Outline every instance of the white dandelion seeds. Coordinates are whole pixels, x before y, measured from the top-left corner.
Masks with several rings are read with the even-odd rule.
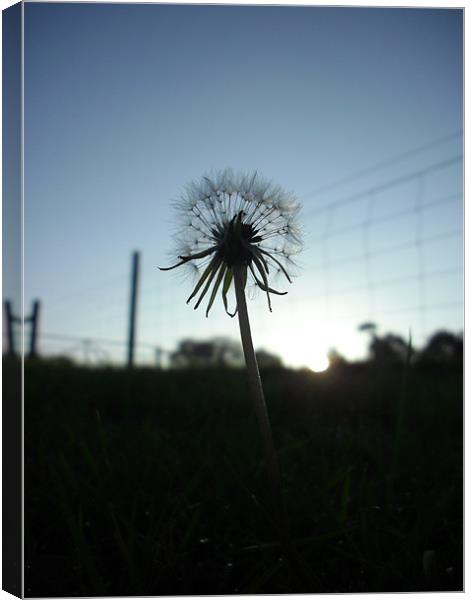
[[[230,168],[213,175],[204,177],[187,185],[183,196],[176,206],[182,225],[176,235],[178,263],[160,270],[170,270],[183,265],[196,264],[201,275],[186,303],[198,297],[193,308],[197,308],[211,289],[206,312],[207,317],[220,287],[226,312],[232,317],[237,313],[238,305],[233,313],[229,312],[227,295],[234,277],[234,266],[240,267],[244,288],[248,277],[267,295],[268,307],[272,311],[270,294],[283,295],[287,293],[270,287],[269,280],[272,275],[280,275],[292,283],[293,256],[299,252],[302,246],[301,232],[297,222],[299,205],[293,196],[254,173],[249,175],[234,175]]]

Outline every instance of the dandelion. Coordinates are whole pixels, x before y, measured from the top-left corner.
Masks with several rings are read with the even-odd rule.
[[[280,188],[264,180],[255,173],[249,176],[235,175],[228,169],[214,176],[204,177],[199,181],[189,184],[183,197],[176,206],[184,226],[176,235],[179,263],[161,270],[170,270],[186,264],[198,273],[199,277],[187,303],[197,297],[194,308],[198,308],[205,297],[209,298],[206,311],[207,317],[220,288],[226,312],[233,317],[238,309],[238,298],[234,313],[228,307],[228,292],[235,278],[235,272],[239,270],[244,290],[248,276],[258,289],[266,293],[269,310],[272,311],[271,295],[285,295],[287,291],[279,291],[271,287],[269,281],[272,275],[279,275],[290,283],[292,282],[293,257],[301,249],[301,236],[296,220],[299,206],[295,199]]]
[[[271,295],[283,295],[287,293],[271,287],[270,278],[276,274],[291,284],[294,265],[293,257],[301,250],[301,234],[297,221],[299,206],[293,196],[257,175],[235,175],[228,169],[212,176],[205,176],[199,181],[190,183],[176,206],[183,225],[176,235],[178,263],[160,270],[170,270],[182,266],[196,268],[198,280],[186,303],[197,297],[194,308],[198,308],[204,298],[208,296],[207,317],[220,288],[225,310],[231,316],[238,315],[241,338],[251,391],[260,428],[275,514],[282,545],[298,574],[299,566],[291,541],[283,499],[279,467],[273,443],[270,423],[252,339],[245,294],[248,278],[267,296],[268,309],[272,312]],[[228,308],[228,292],[233,282],[235,291],[236,304],[233,313]]]

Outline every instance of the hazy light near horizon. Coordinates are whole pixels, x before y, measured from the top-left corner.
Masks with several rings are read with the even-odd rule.
[[[318,353],[314,353],[310,359],[310,361],[307,366],[311,370],[317,373],[326,371],[330,365],[329,357],[325,354],[320,352]]]
[[[294,368],[306,368],[315,372],[321,372],[327,370],[330,364],[328,357],[329,350],[333,347],[332,340],[327,329],[320,324],[312,322],[307,325],[290,328],[284,327],[280,336],[276,336],[276,341],[267,339],[266,342],[266,347],[272,347],[274,351],[282,356],[283,362],[286,366]]]

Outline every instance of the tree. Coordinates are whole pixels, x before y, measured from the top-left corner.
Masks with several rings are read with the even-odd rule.
[[[328,359],[330,367],[331,368],[339,367],[343,366],[347,364],[347,360],[334,348],[331,348],[328,352]]]
[[[282,367],[282,359],[278,356],[267,351],[263,349],[256,350],[257,361],[260,368],[265,368]]]
[[[170,363],[172,367],[180,368],[195,367],[226,366],[243,366],[243,354],[240,344],[228,338],[222,337],[218,337],[205,341],[199,341],[190,339],[182,340],[179,344],[178,349],[170,355]]]
[[[406,361],[408,353],[408,345],[402,337],[389,333],[381,337],[374,335],[369,346],[369,353],[373,362],[381,364],[404,364]]]
[[[463,339],[461,335],[457,336],[449,332],[442,330],[432,335],[427,344],[420,354],[419,362],[425,364],[454,364],[463,362]]]
[[[375,335],[377,329],[377,325],[373,322],[364,322],[358,326],[358,330],[362,332],[365,332],[371,334],[372,336]]]

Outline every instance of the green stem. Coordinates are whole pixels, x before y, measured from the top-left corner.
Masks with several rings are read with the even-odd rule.
[[[258,365],[253,345],[244,289],[241,267],[236,265],[233,268],[236,299],[237,303],[240,332],[246,365],[248,373],[250,389],[254,403],[264,449],[265,459],[272,495],[275,506],[276,518],[282,545],[288,556],[292,557],[293,550],[285,508],[284,504],[279,466],[273,442],[270,422],[265,401]]]

